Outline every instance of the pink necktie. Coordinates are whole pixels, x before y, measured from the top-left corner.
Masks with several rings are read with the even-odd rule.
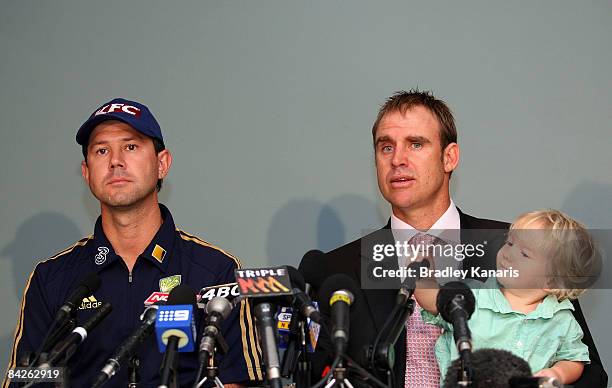
[[[436,326],[423,323],[421,315],[421,308],[415,300],[415,310],[406,323],[406,365],[405,388],[438,388],[440,385],[440,374],[435,355],[435,343],[441,333],[441,329]],[[438,239],[428,235],[418,234],[409,241],[409,244],[435,244]]]

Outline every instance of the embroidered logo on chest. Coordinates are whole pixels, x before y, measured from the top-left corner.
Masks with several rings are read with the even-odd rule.
[[[106,260],[108,254],[110,250],[106,247],[98,247],[98,254],[95,255],[95,264],[100,265],[104,264]]]

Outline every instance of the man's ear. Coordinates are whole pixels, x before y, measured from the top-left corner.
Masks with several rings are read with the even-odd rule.
[[[164,179],[167,175],[171,167],[173,158],[169,150],[165,149],[158,153],[157,158],[158,156],[158,179]]]
[[[83,179],[85,183],[85,184],[89,186],[89,173],[87,163],[84,159],[81,164],[81,170]]]
[[[443,163],[445,172],[449,173],[456,169],[458,165],[460,157],[460,149],[458,143],[451,143],[446,146],[443,152]]]

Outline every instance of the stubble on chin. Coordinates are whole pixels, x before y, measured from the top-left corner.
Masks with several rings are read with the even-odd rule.
[[[97,199],[104,205],[110,208],[124,209],[132,207],[139,203],[150,195],[156,190],[154,186],[151,190],[138,190],[136,189],[114,193],[108,193],[96,194],[92,189],[92,192]]]

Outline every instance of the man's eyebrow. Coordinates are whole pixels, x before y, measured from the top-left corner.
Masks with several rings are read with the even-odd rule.
[[[124,142],[133,141],[142,141],[143,139],[142,137],[136,136],[128,136],[130,137],[125,137],[120,139],[120,141]]]
[[[143,139],[137,136],[128,136],[130,137],[125,137],[118,140],[121,142],[138,141],[142,141]],[[111,143],[110,142],[109,140],[100,140],[93,143],[90,143],[89,146],[94,146],[99,145]]]
[[[418,135],[409,135],[404,138],[404,139],[412,143],[421,143],[425,144],[430,143],[432,142],[426,137]],[[380,137],[376,139],[376,143],[377,145],[383,142],[385,142],[394,143],[395,141],[388,136],[385,135]]]
[[[393,143],[394,141],[388,136],[380,136],[382,137],[378,137],[375,142],[377,145],[384,142],[389,142]]]
[[[101,141],[98,141],[91,143],[88,144],[88,147],[91,147],[104,144],[108,144],[108,141],[103,140],[99,140]]]
[[[431,141],[426,137],[418,135],[408,135],[410,136],[406,136],[405,139],[413,143],[431,143]]]

